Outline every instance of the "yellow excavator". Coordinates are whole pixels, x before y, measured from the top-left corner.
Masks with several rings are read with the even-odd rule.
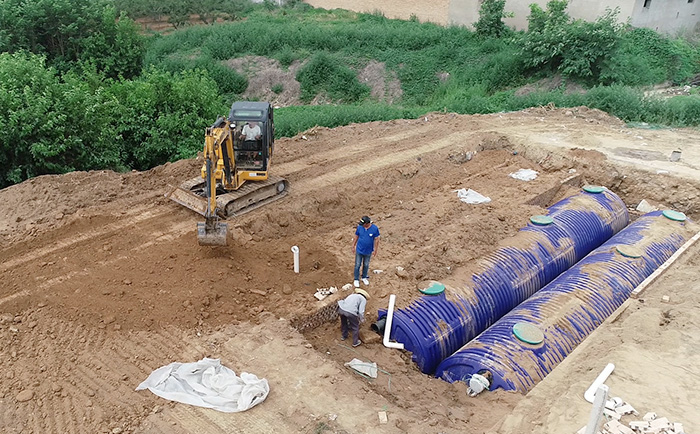
[[[201,175],[183,183],[178,187],[169,192],[166,196],[178,203],[204,216],[206,221],[197,224],[198,244],[208,246],[223,246],[227,244],[228,225],[223,220],[240,215],[285,196],[288,191],[288,183],[284,178],[270,176],[269,172],[274,146],[274,133],[273,108],[269,102],[233,102],[228,118],[221,117],[211,126],[206,129],[204,151],[204,163],[201,169]]]

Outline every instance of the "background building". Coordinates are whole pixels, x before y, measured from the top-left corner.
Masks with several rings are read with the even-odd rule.
[[[620,11],[618,19],[623,22],[628,21],[633,27],[644,27],[653,29],[659,32],[673,35],[693,32],[697,29],[700,19],[700,0],[574,0],[570,0],[567,12],[573,18],[579,18],[592,21],[604,14],[607,8],[613,9],[617,7]],[[479,19],[480,0],[450,0],[448,11],[448,23],[470,26]],[[536,3],[545,10],[548,0],[507,0],[505,10],[514,14],[513,18],[503,19],[506,24],[519,30],[526,30],[528,23],[527,18],[530,13],[529,4]]]

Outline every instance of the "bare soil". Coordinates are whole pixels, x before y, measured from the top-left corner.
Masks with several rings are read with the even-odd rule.
[[[675,208],[697,220],[700,189],[698,130],[637,130],[598,110],[544,107],[519,112],[469,116],[438,112],[416,119],[376,122],[331,129],[318,127],[277,143],[272,172],[288,179],[292,188],[288,197],[232,220],[228,247],[200,248],[194,235],[199,216],[163,197],[169,188],[197,174],[202,161],[184,160],[139,173],[85,172],[39,177],[0,191],[0,401],[0,433],[133,433],[404,432],[427,433],[568,432],[549,428],[564,420],[579,429],[587,420],[580,384],[591,381],[610,356],[602,345],[580,365],[564,363],[551,374],[567,378],[573,405],[553,406],[562,389],[537,387],[527,396],[497,391],[468,399],[465,384],[449,384],[420,373],[405,352],[386,349],[368,328],[393,292],[403,305],[421,294],[416,289],[427,281],[456,276],[526,224],[528,217],[575,190],[559,183],[578,174],[583,182],[605,185],[621,196],[632,209],[643,198],[655,206]],[[153,370],[174,361],[193,362],[205,356],[217,358],[237,372],[246,371],[268,379],[272,390],[266,402],[247,412],[232,415],[170,402],[134,388]],[[353,349],[341,342],[337,324],[326,324],[300,334],[289,322],[315,311],[320,304],[313,296],[316,289],[350,283],[353,259],[351,247],[356,221],[367,213],[379,226],[382,239],[371,278],[368,320],[362,327],[364,345]],[[650,342],[636,334],[640,322],[623,327],[618,323],[606,333],[618,340],[617,350],[659,345],[677,365],[688,353],[697,361],[696,338],[700,325],[691,314],[698,304],[682,292],[694,274],[669,272],[664,285],[674,287],[671,321],[662,327],[678,338]],[[376,362],[382,371],[374,382],[354,374],[342,364],[355,357]],[[471,188],[493,199],[490,204],[468,205],[459,201],[454,189]],[[681,412],[685,404],[648,386],[635,388],[635,397],[646,393],[661,402],[666,396]],[[698,387],[697,362],[679,384],[689,394]],[[649,150],[665,156],[681,148],[682,160],[647,159],[647,154],[619,150]],[[527,183],[507,176],[523,167],[540,172],[536,180]],[[301,249],[301,272],[294,274],[290,246]],[[535,395],[555,416],[525,406]],[[700,428],[696,416],[674,416],[688,428]],[[377,411],[388,411],[390,423],[380,426]],[[659,313],[640,303],[639,310],[657,319]],[[626,356],[628,374],[641,361]],[[684,265],[697,269],[697,261]]]

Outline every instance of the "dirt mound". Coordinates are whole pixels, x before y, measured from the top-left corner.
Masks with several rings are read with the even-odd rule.
[[[293,62],[287,69],[283,69],[279,61],[259,56],[247,56],[241,58],[231,59],[226,62],[227,65],[248,78],[248,88],[241,96],[245,99],[264,101],[270,101],[274,106],[283,107],[300,104],[300,84],[295,78],[296,72],[301,65],[298,61]]]
[[[300,99],[300,84],[296,79],[296,72],[304,64],[296,60],[286,69],[277,60],[259,56],[247,56],[226,61],[227,65],[248,78],[248,88],[241,96],[246,99],[269,101],[276,107],[283,107],[301,104]],[[384,63],[372,60],[358,72],[358,80],[370,87],[372,97],[379,101],[391,103],[399,100],[402,94],[401,86],[397,76],[393,71],[387,71]],[[328,102],[324,95],[318,95],[311,104],[323,104]]]

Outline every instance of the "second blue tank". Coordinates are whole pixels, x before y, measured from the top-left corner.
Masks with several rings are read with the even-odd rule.
[[[518,306],[496,323],[439,365],[436,375],[449,382],[466,381],[474,374],[482,370],[489,371],[493,377],[491,389],[498,388],[526,392],[543,378],[618,307],[629,297],[630,293],[660,266],[698,230],[698,225],[685,220],[681,213],[660,210],[641,217],[533,296]]]

